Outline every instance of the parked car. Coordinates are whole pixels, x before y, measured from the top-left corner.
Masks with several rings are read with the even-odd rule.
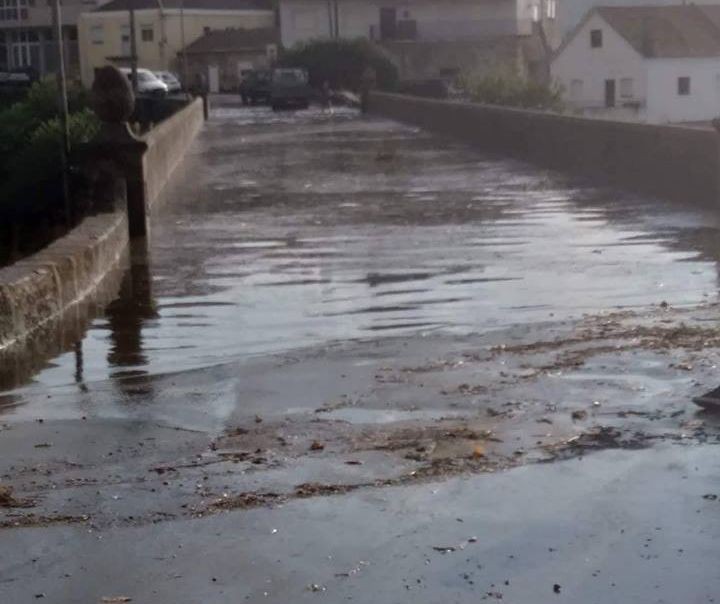
[[[139,94],[153,96],[165,96],[168,92],[168,86],[151,71],[143,68],[137,68],[137,90]],[[132,75],[131,68],[121,67],[120,70],[131,82]]]
[[[2,71],[0,74],[0,88],[29,88],[33,83],[28,74]]]
[[[248,104],[255,105],[259,103],[269,103],[271,92],[272,72],[268,70],[248,70],[242,72],[242,80],[239,87],[239,93],[242,99],[243,104],[248,105]]]
[[[270,103],[273,110],[285,108],[297,108],[306,109],[309,105],[312,91],[309,85],[308,73],[305,69],[291,68],[281,68],[273,70]]]
[[[154,73],[162,82],[166,84],[169,93],[176,93],[182,91],[182,87],[181,83],[179,79],[176,75],[171,72],[167,71],[159,71]]]
[[[37,71],[31,67],[26,67],[24,68],[18,68],[7,71],[0,71],[0,83],[6,85],[25,85],[30,86],[39,79]]]

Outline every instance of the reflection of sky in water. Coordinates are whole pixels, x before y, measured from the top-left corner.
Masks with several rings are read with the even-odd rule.
[[[693,304],[716,299],[715,232],[700,238],[702,216],[604,191],[568,187],[562,180],[513,162],[486,160],[468,149],[444,143],[437,148],[429,138],[385,122],[350,120],[344,115],[330,119],[311,114],[304,123],[295,118],[260,126],[243,114],[226,109],[204,134],[201,151],[186,165],[154,225],[151,245],[154,310],[138,321],[99,319],[92,324],[83,345],[86,380],[102,379],[121,371],[168,372],[226,362],[235,358],[341,339],[390,336],[435,328],[465,334],[517,323],[576,317],[584,313],[620,308],[638,308],[665,300],[671,304]],[[72,382],[74,356],[66,353],[35,378],[44,385]],[[141,355],[123,355],[124,338],[110,333],[140,327]],[[131,302],[117,312],[137,312]]]

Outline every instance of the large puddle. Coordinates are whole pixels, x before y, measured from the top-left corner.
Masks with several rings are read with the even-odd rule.
[[[612,309],[637,309],[656,304],[692,305],[717,299],[717,260],[720,256],[716,219],[708,213],[572,183],[562,177],[512,161],[489,158],[458,144],[441,141],[411,128],[341,110],[330,117],[317,111],[275,115],[266,109],[219,108],[154,216],[149,252],[135,250],[133,267],[120,280],[118,297],[92,321],[70,350],[45,363],[26,384],[28,375],[5,375],[5,389],[69,385],[125,376],[168,373],[230,362],[244,357],[343,339],[384,337],[420,331],[480,332],[513,324],[561,319]]]

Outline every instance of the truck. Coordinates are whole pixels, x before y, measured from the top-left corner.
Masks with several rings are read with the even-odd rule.
[[[239,93],[244,105],[255,105],[261,103],[269,103],[271,94],[272,72],[269,70],[248,70],[241,73],[242,79],[239,88]]]
[[[308,73],[305,69],[297,68],[275,68],[272,73],[270,104],[273,110],[277,110],[285,108],[294,108],[305,109],[309,107],[312,91],[310,87]]]

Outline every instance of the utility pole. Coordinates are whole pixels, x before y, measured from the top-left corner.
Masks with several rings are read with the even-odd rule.
[[[327,0],[327,7],[329,24],[328,35],[330,39],[334,39],[334,28],[333,9],[332,0]]]
[[[340,39],[339,20],[339,0],[333,0],[334,8],[334,22],[335,28],[334,35],[335,39]]]
[[[129,0],[129,17],[130,37],[131,81],[134,94],[137,94],[138,90],[137,73],[137,46],[135,26],[135,14],[134,10],[135,6],[135,0]]]
[[[64,55],[64,43],[62,33],[62,17],[60,0],[52,0],[52,19],[53,31],[56,43],[56,58],[57,62],[56,77],[58,92],[57,99],[59,116],[61,127],[61,145],[60,154],[62,174],[62,185],[65,216],[66,223],[69,225],[72,219],[72,213],[68,179],[69,130],[68,117],[68,105],[66,79]]]
[[[165,61],[165,48],[167,43],[165,18],[163,0],[157,0],[159,12],[160,29],[159,52],[159,56],[162,69],[167,69],[168,67]]]
[[[182,53],[183,73],[183,87],[185,90],[186,95],[189,99],[189,92],[188,69],[186,47],[185,32],[184,9],[184,0],[180,0],[180,28]]]

